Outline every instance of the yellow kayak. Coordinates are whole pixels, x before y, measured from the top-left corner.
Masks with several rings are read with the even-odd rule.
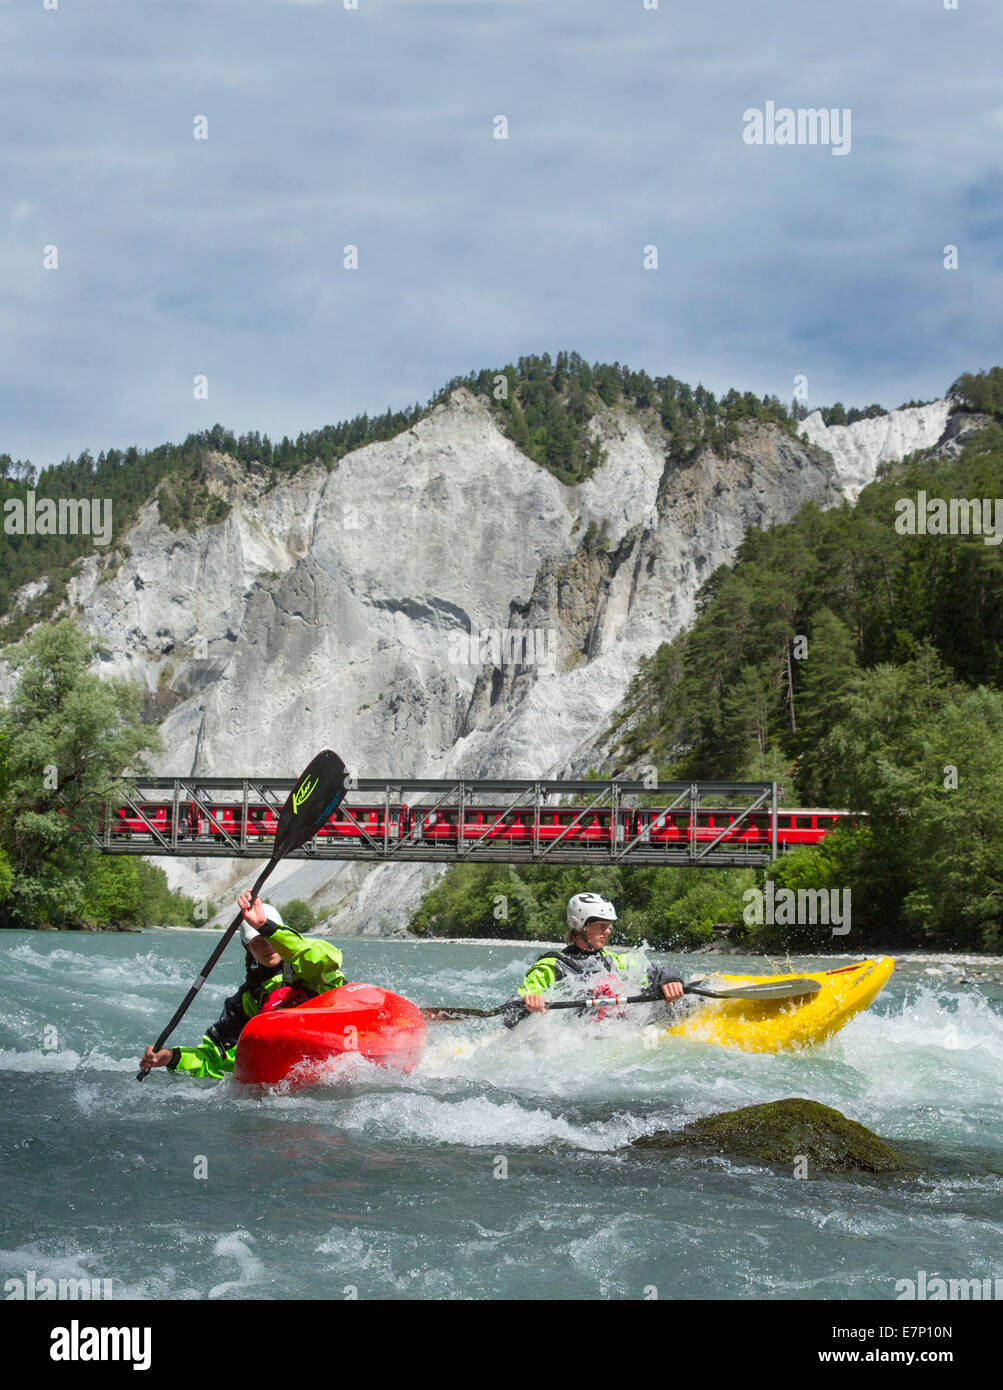
[[[816,1044],[842,1028],[854,1015],[870,1005],[892,973],[895,961],[887,956],[820,972],[803,971],[793,975],[715,975],[706,982],[713,986],[771,983],[791,979],[808,979],[820,982],[820,991],[804,998],[776,1001],[708,1000],[677,1024],[659,1028],[659,1038],[678,1036],[756,1051],[776,1051]]]

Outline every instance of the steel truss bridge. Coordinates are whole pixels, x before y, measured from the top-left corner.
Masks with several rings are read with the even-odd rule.
[[[393,862],[398,861],[535,863],[539,864],[752,866],[769,864],[794,843],[816,842],[826,832],[795,834],[795,819],[815,826],[814,813],[777,810],[777,783],[675,782],[652,787],[649,782],[621,780],[407,779],[354,779],[340,808],[317,836],[290,858]],[[133,780],[122,800],[101,808],[95,838],[103,853],[154,856],[270,858],[278,814],[294,784],[289,779],[177,777]],[[832,820],[845,813],[828,812],[823,814]]]

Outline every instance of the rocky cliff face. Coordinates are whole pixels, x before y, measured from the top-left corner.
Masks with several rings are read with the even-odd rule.
[[[920,407],[908,408],[846,426],[825,426],[819,410],[808,416],[801,424],[802,434],[809,442],[831,454],[842,487],[849,500],[855,500],[862,488],[874,479],[877,466],[887,461],[896,461],[918,450],[931,448],[940,438],[946,427],[951,406],[947,399]]]
[[[72,585],[70,600],[83,625],[102,639],[104,672],[141,680],[163,716],[163,773],[293,775],[319,747],[333,746],[359,775],[579,775],[585,770],[638,662],[692,619],[695,591],[716,566],[731,557],[747,528],[787,520],[809,498],[826,507],[857,493],[884,459],[938,442],[947,418],[946,402],[827,432],[819,417],[808,417],[801,442],[770,423],[747,426],[725,460],[708,453],[690,464],[665,463],[665,439],[655,419],[613,409],[592,421],[607,455],[588,482],[569,488],[519,452],[498,430],[486,403],[459,389],[426,419],[392,441],[370,445],[344,458],[333,472],[312,468],[269,490],[265,476],[215,456],[211,484],[233,503],[228,520],[190,534],[163,527],[151,502],[126,540],[132,553],[114,570],[115,556],[89,559]],[[424,865],[377,868],[290,863],[277,869],[270,894],[278,903],[299,895],[331,913],[334,932],[401,920],[432,871]],[[163,861],[174,884],[218,897],[252,881],[246,861]]]

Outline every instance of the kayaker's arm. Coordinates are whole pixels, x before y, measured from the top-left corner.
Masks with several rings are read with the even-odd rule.
[[[249,993],[239,989],[235,994],[226,999],[219,1019],[208,1029],[199,1048],[176,1047],[155,1052],[152,1047],[148,1047],[140,1064],[143,1070],[164,1066],[173,1072],[178,1071],[201,1076],[221,1076],[226,1071],[232,1071],[233,1052],[245,1023],[257,1010]]]
[[[197,1048],[176,1047],[154,1051],[153,1046],[148,1046],[140,1065],[144,1071],[165,1066],[168,1071],[199,1077],[212,1077],[218,1079],[233,1072],[234,1066],[235,1043],[229,1047],[221,1047],[208,1033]]]
[[[227,1049],[222,1049],[206,1034],[197,1048],[176,1047],[172,1049],[171,1060],[166,1064],[170,1072],[178,1072],[197,1077],[210,1077],[218,1079],[233,1073],[235,1046]]]
[[[668,968],[655,965],[649,965],[647,979],[642,983],[643,988],[661,992],[667,1003],[684,996],[683,983],[682,977]]]
[[[512,1028],[526,1017],[527,1012],[545,1012],[546,1006],[544,995],[559,979],[556,957],[546,957],[536,962],[527,973],[513,1000],[511,1000],[504,1013],[503,1022],[507,1028]]]
[[[535,963],[525,975],[523,982],[516,992],[517,996],[524,1001],[529,996],[541,996],[546,994],[557,982],[559,978],[556,957],[545,957]]]
[[[682,977],[666,966],[661,966],[648,962],[639,962],[635,956],[611,951],[605,953],[619,972],[626,974],[639,964],[643,964],[645,972],[640,982],[640,989],[649,990],[654,994],[660,992],[668,999],[681,997],[682,989],[672,991],[665,995],[665,986],[679,985],[681,987],[683,983]]]
[[[169,1065],[173,1056],[173,1049],[165,1049],[155,1050],[152,1045],[148,1045],[140,1062],[141,1069],[147,1072],[151,1069]]]

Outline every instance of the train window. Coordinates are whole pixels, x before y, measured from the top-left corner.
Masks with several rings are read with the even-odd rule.
[[[798,829],[812,829],[812,816],[800,816],[796,818],[796,825]]]
[[[793,819],[789,816],[780,816],[778,819],[778,829],[789,829],[793,828],[791,823]]]

